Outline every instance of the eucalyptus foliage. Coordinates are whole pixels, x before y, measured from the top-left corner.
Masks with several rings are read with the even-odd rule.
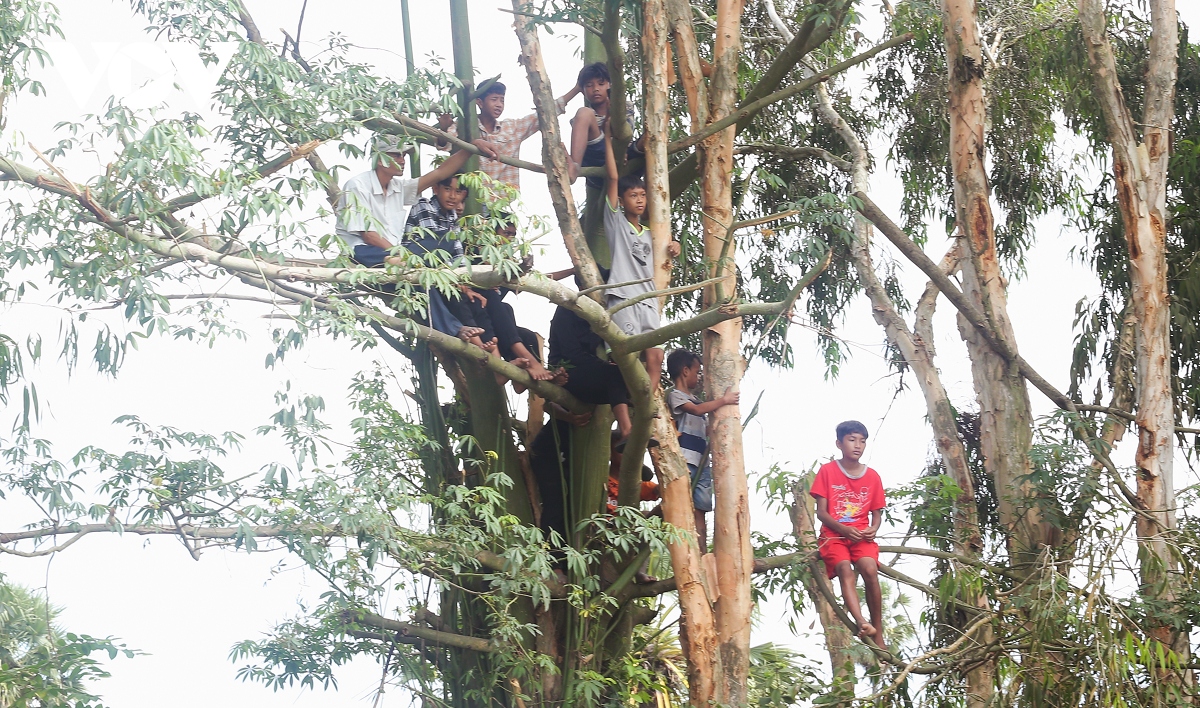
[[[230,650],[239,677],[275,688],[335,686],[337,667],[360,655],[377,659],[387,677],[430,705],[462,707],[531,703],[553,683],[568,706],[687,701],[686,668],[669,591],[632,582],[643,561],[659,563],[682,532],[634,508],[584,509],[566,538],[538,529],[523,456],[528,441],[487,368],[419,336],[430,287],[454,297],[465,276],[450,263],[412,259],[371,274],[354,268],[331,228],[331,205],[345,168],[323,160],[362,157],[377,129],[428,142],[393,119],[456,112],[462,81],[432,62],[401,82],[356,59],[349,38],[331,35],[311,57],[261,38],[241,0],[133,0],[131,7],[160,40],[183,43],[214,65],[219,43],[237,43],[213,94],[212,116],[128,107],[114,97],[95,115],[60,126],[57,145],[3,148],[0,296],[6,303],[48,299],[65,314],[62,333],[19,340],[0,331],[0,401],[21,406],[12,431],[0,439],[0,493],[36,502],[43,518],[2,541],[36,555],[60,552],[92,533],[166,534],[195,557],[209,548],[282,549],[328,583],[318,603]],[[1151,616],[1185,632],[1200,619],[1200,596],[1189,588],[1172,606],[1153,606],[1134,587],[1130,513],[1117,478],[1096,464],[1063,414],[1037,422],[1029,497],[1055,536],[1032,571],[1014,572],[979,441],[984,419],[962,409],[956,433],[968,453],[981,546],[964,553],[952,523],[962,492],[936,454],[917,483],[893,491],[892,519],[931,557],[928,578],[892,577],[886,588],[891,662],[858,643],[851,654],[879,705],[964,705],[964,671],[982,661],[995,662],[998,705],[1173,705],[1184,700],[1156,678],[1180,663],[1142,629]],[[1081,303],[1072,392],[1112,387],[1115,341],[1128,290],[1120,222],[1103,171],[1106,153],[1069,4],[990,0],[979,7],[988,44],[989,158],[998,219],[997,246],[1014,284],[1039,237],[1036,219],[1063,214],[1089,236],[1078,256],[1094,266],[1103,289],[1096,301]],[[27,372],[48,356],[116,377],[150,336],[186,339],[214,347],[245,335],[227,295],[256,302],[280,314],[264,364],[275,367],[318,336],[363,349],[386,343],[397,366],[356,373],[347,386],[353,440],[334,440],[323,399],[289,387],[276,394],[277,412],[257,430],[215,434],[164,427],[131,414],[117,420],[129,438],[123,449],[89,446],[65,454],[37,433],[43,403]],[[837,329],[862,288],[852,260],[855,199],[844,166],[847,147],[803,95],[768,107],[739,133],[733,185],[737,239],[740,301],[781,301],[810,269],[831,254],[831,262],[796,307],[818,336],[827,375],[838,375],[849,363]],[[917,0],[889,6],[887,33],[915,37],[865,70],[865,94],[832,84],[833,104],[873,153],[872,169],[894,166],[903,185],[900,219],[915,240],[955,231],[945,105],[947,67],[938,7]],[[1200,49],[1181,42],[1170,231],[1177,407],[1184,417],[1195,415],[1198,386],[1196,312],[1200,305],[1196,178],[1200,170]],[[41,599],[4,585],[0,691],[42,691],[19,705],[98,705],[85,683],[104,674],[91,653],[124,650],[116,642],[60,633]],[[751,650],[750,696],[755,706],[845,703],[847,685],[830,683],[812,653],[764,644]],[[57,10],[46,1],[0,3],[0,97],[44,90],[31,76],[59,31]],[[868,48],[853,2],[777,3],[787,25],[823,28],[832,36],[780,79],[788,84]],[[499,208],[465,219],[465,240],[476,260],[509,283],[523,275],[539,222],[513,243],[497,236],[498,211],[510,209],[516,195],[474,173],[462,181]],[[793,627],[814,606],[811,544],[799,534],[753,539],[765,569],[754,591],[788,596]],[[682,150],[670,158],[680,185],[672,226],[684,245],[673,286],[710,278],[693,156]],[[639,2],[542,2],[537,18],[547,32],[563,21],[601,28],[617,11],[626,39],[627,98],[637,105]],[[758,3],[744,16],[743,95],[753,94],[786,43]],[[747,317],[747,360],[786,367],[796,364],[783,315]],[[1138,7],[1121,7],[1116,35],[1125,94],[1135,102],[1148,29]],[[1188,581],[1200,556],[1194,489],[1181,493],[1176,550]],[[280,442],[291,454],[251,473],[229,469],[229,457],[245,446]],[[876,247],[879,277],[899,313],[908,314],[920,294],[903,291],[896,261]],[[598,425],[567,437],[574,449],[601,450],[588,471],[605,473],[609,434]],[[805,476],[776,469],[763,476],[762,491],[783,508]],[[106,156],[98,175],[57,174],[57,165],[86,151]],[[673,86],[671,139],[689,135],[686,95]],[[711,42],[715,2],[692,6],[700,45]],[[703,309],[699,293],[672,299],[667,313],[679,320]],[[304,275],[270,277],[229,266],[235,258]],[[89,315],[93,306],[113,307],[124,323],[120,331]],[[217,255],[189,262],[171,254],[191,243]],[[985,625],[992,643],[962,643]],[[1084,135],[1083,152],[1072,152],[1067,136]],[[37,180],[15,167],[37,163]],[[317,267],[352,275],[314,277]],[[219,272],[231,289],[211,290]],[[678,340],[696,348],[698,330]]]

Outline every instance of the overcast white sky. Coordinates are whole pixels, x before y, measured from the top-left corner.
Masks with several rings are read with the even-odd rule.
[[[10,579],[44,589],[64,609],[62,623],[74,631],[115,636],[149,655],[110,663],[113,677],[96,686],[111,705],[123,708],[156,708],[166,699],[179,708],[222,705],[358,707],[368,705],[380,677],[376,665],[364,660],[340,670],[337,693],[294,689],[277,692],[237,681],[227,652],[236,641],[259,636],[326,590],[322,580],[276,554],[207,553],[198,563],[173,541],[91,537],[57,558],[26,561],[3,556],[0,568]],[[214,349],[154,338],[133,353],[117,381],[81,369],[68,381],[62,367],[48,360],[33,373],[49,411],[38,434],[54,440],[63,455],[91,443],[121,450],[127,436],[110,421],[131,412],[151,423],[201,431],[252,430],[276,410],[271,396],[290,380],[293,390],[323,395],[342,433],[349,416],[341,399],[352,376],[380,359],[394,364],[388,353],[350,351],[344,341],[316,341],[272,371],[262,367],[272,324],[249,307],[241,324],[251,336],[248,342],[226,341]],[[863,420],[873,432],[866,456],[890,487],[903,485],[921,472],[930,447],[924,407],[914,386],[897,395],[881,355],[883,336],[861,297],[850,306],[841,333],[853,354],[837,381],[827,381],[812,331],[792,328],[797,367],[786,372],[753,367],[743,386],[744,413],[763,392],[760,413],[747,429],[746,454],[750,473],[765,472],[774,462],[796,471],[832,454],[833,424],[848,417]],[[21,97],[12,107],[5,143],[48,145],[58,140],[52,125],[99,109],[110,94],[148,103],[167,100],[173,110],[205,110],[213,78],[188,61],[187,51],[175,52],[149,38],[124,2],[60,0],[67,40],[51,46],[56,65],[41,72],[49,97]],[[1038,224],[1039,242],[1029,258],[1029,273],[1011,286],[1010,309],[1024,356],[1055,385],[1066,387],[1075,302],[1096,290],[1094,278],[1068,256],[1081,239],[1054,217]],[[398,2],[310,0],[304,34],[309,47],[333,31],[360,46],[360,56],[396,76],[404,75]],[[496,8],[506,2],[471,2],[475,62],[483,77],[501,73],[508,86],[508,115],[514,118],[532,111],[509,15]],[[974,405],[969,372],[948,306],[943,303],[935,322],[940,368],[956,405]],[[413,2],[417,55],[450,56],[448,21],[443,3]],[[542,41],[556,94],[566,91],[578,69],[578,34],[564,30]],[[38,330],[54,338],[63,314],[51,306],[24,304],[4,311],[6,335]],[[786,628],[780,602],[765,606],[753,641],[787,642],[823,662],[822,652],[805,636],[793,636]],[[302,0],[247,0],[267,36],[294,25]],[[271,459],[291,460],[284,449],[258,444],[229,462],[229,469],[247,474]],[[546,333],[551,307],[527,294],[518,300],[522,322]],[[523,176],[528,212],[553,214],[537,175]],[[878,202],[895,213],[897,181],[883,171],[872,186]],[[538,264],[545,271],[570,265],[560,243],[548,242]],[[9,531],[29,511],[17,500],[0,500],[0,517]],[[773,534],[786,533],[787,521],[755,509],[754,529]],[[919,292],[925,281],[913,267],[900,269],[908,292]],[[1192,27],[1200,20],[1200,8],[1186,1],[1178,8]],[[535,138],[525,144],[523,158],[539,162],[540,146]],[[387,694],[382,705],[408,706],[405,695]],[[96,166],[78,160],[64,168],[85,174]],[[1034,393],[1036,412],[1050,412],[1049,402]],[[1178,487],[1196,482],[1182,465]],[[930,243],[930,252],[940,258],[946,243]],[[1132,458],[1128,448],[1117,455],[1121,464]],[[878,7],[872,2],[861,9],[870,16]]]

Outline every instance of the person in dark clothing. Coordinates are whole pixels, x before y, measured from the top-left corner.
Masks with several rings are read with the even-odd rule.
[[[554,531],[567,540],[566,510],[570,492],[571,439],[573,426],[584,426],[590,421],[591,414],[572,414],[556,404],[550,403],[550,422],[542,428],[529,447],[530,466],[537,483],[542,503],[541,528],[547,533]]]
[[[409,213],[405,226],[404,240],[400,244],[410,253],[420,256],[433,268],[459,261],[464,255],[459,217],[468,193],[466,187],[460,184],[456,173],[434,184],[434,197],[419,199]],[[434,329],[469,342],[489,352],[494,351],[496,344],[492,339],[480,339],[483,329],[473,321],[470,305],[472,301],[482,302],[485,298],[466,285],[458,285],[462,297],[449,298],[435,287],[427,291],[429,302],[429,324]]]
[[[472,292],[479,296],[470,298],[465,304],[469,311],[468,315],[472,323],[484,330],[481,339],[485,342],[496,342],[498,352],[503,358],[528,371],[533,380],[546,381],[554,379],[555,375],[545,369],[536,335],[529,330],[517,326],[512,306],[503,301],[510,289],[506,288],[481,289],[473,288]],[[496,236],[509,241],[515,238],[517,232],[515,219],[511,214],[497,213],[499,224],[496,228]],[[470,258],[474,264],[483,264],[477,254],[473,253]]]
[[[630,397],[622,376],[616,365],[599,357],[596,352],[604,345],[602,338],[593,332],[587,322],[567,308],[559,306],[552,320],[550,329],[548,362],[552,368],[562,367],[567,370],[567,380],[563,387],[581,401],[599,405],[604,404],[612,406],[622,441],[628,437],[632,428],[629,410]]]

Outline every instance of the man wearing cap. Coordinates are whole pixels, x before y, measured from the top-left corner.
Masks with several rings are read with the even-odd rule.
[[[390,251],[404,239],[408,208],[417,202],[420,193],[437,183],[453,176],[462,169],[471,153],[459,149],[435,169],[418,178],[403,178],[406,155],[412,151],[412,146],[399,136],[379,134],[373,142],[373,169],[351,178],[344,184],[337,208],[338,218],[336,232],[352,250],[352,259],[368,267],[382,266],[386,262],[401,263],[402,259],[391,260]],[[473,142],[485,156],[495,157],[495,147],[487,140],[479,139]]]
[[[479,124],[481,136],[492,143],[499,155],[514,159],[518,158],[521,143],[540,130],[537,114],[531,114],[520,119],[499,121],[505,107],[506,86],[498,80],[487,86],[476,101],[479,111]],[[520,169],[493,159],[482,159],[479,168],[493,180],[510,186],[519,191]],[[564,114],[566,105],[581,91],[577,85],[555,102],[557,114]],[[457,136],[452,114],[442,114],[439,118],[439,128],[451,135]],[[439,143],[439,148],[444,147],[445,143]]]

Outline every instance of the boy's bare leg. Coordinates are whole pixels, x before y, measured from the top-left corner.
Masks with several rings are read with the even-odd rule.
[[[841,583],[842,597],[847,610],[859,628],[859,636],[865,638],[869,637],[875,639],[877,632],[874,625],[865,621],[862,615],[857,590],[857,574],[853,565],[849,560],[843,560],[838,563],[835,568]]]
[[[612,406],[612,410],[617,423],[620,435],[620,439],[624,440],[629,437],[632,427],[628,404],[617,404]]]
[[[708,552],[708,539],[706,521],[706,512],[694,509],[694,518],[696,530],[696,538],[700,552],[703,554]]]
[[[657,347],[645,350],[645,361],[652,388],[658,388],[660,385],[662,366],[664,358],[664,353],[662,349]]]
[[[640,566],[638,571],[635,574],[635,582],[639,584],[647,584],[657,582],[658,578],[648,573],[650,559],[648,556]]]
[[[872,638],[875,643],[882,648],[886,646],[883,640],[882,605],[882,595],[878,575],[878,565],[876,560],[872,558],[862,558],[854,565],[863,579],[864,589],[872,626],[875,630],[875,634]]]
[[[553,378],[553,374],[546,370],[543,366],[522,342],[517,342],[512,345],[513,354],[517,357],[517,360],[525,360],[525,364],[520,367],[527,369],[533,379],[540,381],[546,381]]]

